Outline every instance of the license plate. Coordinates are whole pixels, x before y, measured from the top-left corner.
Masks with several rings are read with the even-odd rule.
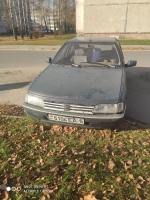
[[[69,123],[80,124],[84,124],[84,119],[83,118],[79,118],[69,117],[56,115],[50,114],[48,116],[50,120],[56,121]]]

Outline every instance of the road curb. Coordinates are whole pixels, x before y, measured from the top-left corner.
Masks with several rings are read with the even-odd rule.
[[[150,50],[150,45],[121,45],[122,49],[125,50]]]
[[[49,46],[45,45],[47,46],[41,45],[0,45],[0,50],[41,50],[39,51],[44,50],[57,51],[59,50],[61,46]]]
[[[0,45],[0,50],[38,50],[43,51],[41,50],[45,51],[44,50],[48,51],[46,50],[53,51],[57,51],[59,50],[61,46],[60,45],[58,46],[42,45]],[[125,50],[150,50],[150,45],[121,45],[122,49]]]

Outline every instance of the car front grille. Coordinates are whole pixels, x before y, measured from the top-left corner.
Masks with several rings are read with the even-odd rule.
[[[93,114],[93,112],[92,112],[94,108],[94,106],[86,106],[80,105],[68,104],[58,103],[52,102],[45,100],[44,101],[44,108],[47,109],[58,111],[70,112],[75,113]]]

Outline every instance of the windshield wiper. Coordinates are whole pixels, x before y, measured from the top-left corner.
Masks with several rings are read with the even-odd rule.
[[[116,66],[103,63],[99,62],[92,62],[89,64],[97,64],[108,67],[112,68],[116,68]]]
[[[82,68],[81,65],[76,64],[72,63],[71,66],[79,68]]]
[[[70,64],[68,63],[62,63],[64,62],[58,63],[59,62],[55,63],[51,63],[54,65],[59,66],[57,65],[62,66],[70,66]]]

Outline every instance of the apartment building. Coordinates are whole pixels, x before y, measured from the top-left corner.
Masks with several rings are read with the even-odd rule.
[[[76,30],[78,35],[85,35],[90,36],[92,33],[92,36],[106,36],[113,35],[117,36],[121,38],[150,38],[150,0],[95,0],[78,0],[76,7]]]

